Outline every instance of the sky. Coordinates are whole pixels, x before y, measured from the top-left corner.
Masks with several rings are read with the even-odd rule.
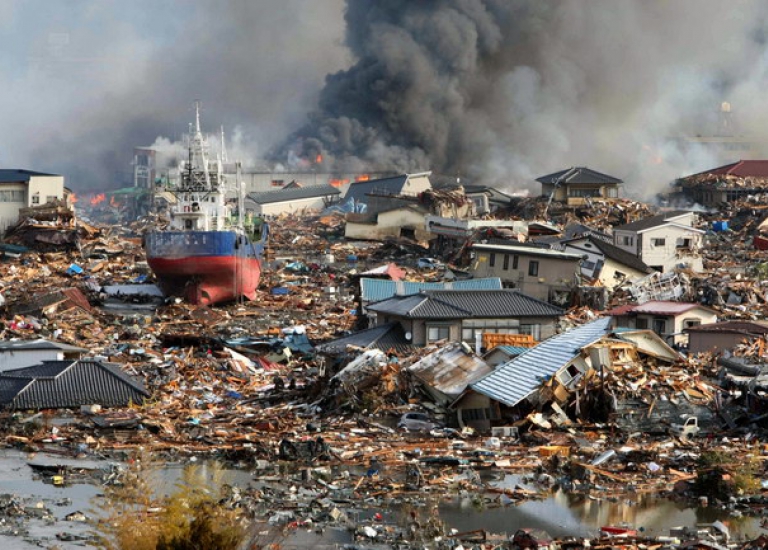
[[[229,156],[251,167],[306,168],[322,157],[320,169],[330,171],[428,171],[513,192],[536,191],[535,178],[571,166],[586,166],[624,179],[626,193],[643,199],[666,188],[674,178],[719,165],[724,160],[706,147],[689,145],[692,136],[731,133],[750,136],[757,143],[768,142],[768,4],[758,1],[674,0],[381,0],[0,0],[0,72],[1,166],[62,173],[75,191],[101,190],[125,185],[134,146],[153,146],[176,152],[199,99],[204,129],[216,134],[224,126]],[[724,101],[732,106],[729,116],[720,113]]]

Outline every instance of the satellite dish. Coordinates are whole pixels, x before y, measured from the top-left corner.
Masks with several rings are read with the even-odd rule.
[[[405,333],[405,338],[410,341],[412,337],[412,333],[410,331]]]

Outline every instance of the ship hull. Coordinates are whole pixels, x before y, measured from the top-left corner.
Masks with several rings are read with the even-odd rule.
[[[160,287],[166,295],[182,297],[191,304],[210,305],[236,300],[243,297],[251,300],[255,300],[261,272],[260,250],[243,235],[232,231],[158,231],[147,234],[145,241],[148,264],[158,279]]]

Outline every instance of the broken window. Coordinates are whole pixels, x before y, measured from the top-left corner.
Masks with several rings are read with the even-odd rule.
[[[701,320],[697,318],[690,318],[688,319],[684,319],[683,323],[683,327],[686,328],[690,328],[701,325]]]

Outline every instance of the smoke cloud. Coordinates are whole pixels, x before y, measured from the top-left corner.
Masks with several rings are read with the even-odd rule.
[[[322,155],[322,169],[344,171],[428,171],[514,191],[537,188],[535,177],[575,165],[585,165],[624,179],[626,192],[642,199],[664,188],[673,178],[748,156],[766,156],[768,107],[767,5],[761,1],[664,0],[388,0],[382,3],[363,0],[231,0],[222,4],[197,0],[72,1],[4,0],[0,3],[0,25],[7,40],[0,57],[0,112],[6,129],[0,137],[0,164],[63,173],[74,190],[116,187],[125,184],[133,147],[155,144],[173,152],[193,115],[193,101],[202,100],[204,129],[215,134],[223,123],[228,135],[238,134],[228,145],[230,156],[259,167],[264,159],[287,167],[312,164]],[[751,151],[734,142],[726,152],[692,140],[696,135],[749,135]],[[733,105],[729,115],[719,113],[723,101]]]

